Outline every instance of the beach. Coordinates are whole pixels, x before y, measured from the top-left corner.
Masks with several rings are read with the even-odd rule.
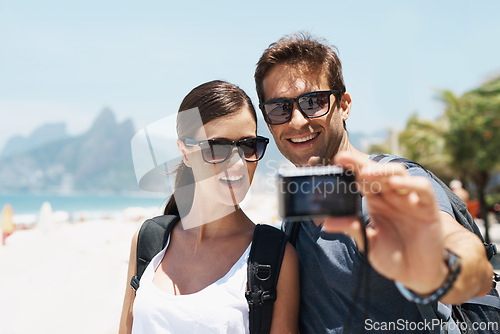
[[[42,231],[37,229],[17,231],[7,240],[7,245],[0,248],[0,275],[3,289],[0,298],[0,332],[5,334],[28,333],[117,333],[123,295],[126,284],[126,276],[131,237],[139,226],[139,222],[110,219],[60,225],[49,231]]]
[[[123,214],[122,217],[67,223],[58,223],[47,229],[37,228],[17,231],[7,239],[7,246],[0,246],[0,278],[2,285],[0,300],[0,334],[34,333],[41,334],[68,333],[77,334],[81,333],[106,334],[117,333],[124,292],[128,285],[126,278],[131,238],[142,222],[142,218]],[[242,206],[253,221],[273,224],[278,222],[275,196],[266,194],[253,194],[249,203]],[[500,243],[500,225],[495,223],[491,230],[491,234],[495,242]],[[157,212],[149,212],[150,216],[154,216]]]
[[[106,334],[117,333],[125,289],[129,287],[126,277],[132,237],[145,219],[161,214],[160,208],[152,209],[129,208],[121,214],[107,218],[61,223],[53,222],[43,227],[15,231],[7,240],[6,246],[0,246],[0,280],[2,287],[0,298],[0,333],[5,334],[68,334]],[[253,195],[242,204],[248,216],[256,222],[267,223],[278,222],[275,196],[271,194]]]

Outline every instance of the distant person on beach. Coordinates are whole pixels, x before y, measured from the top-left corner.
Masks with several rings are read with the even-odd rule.
[[[6,245],[6,239],[13,233],[15,229],[15,225],[13,221],[13,217],[14,213],[11,205],[9,204],[5,204],[1,214],[1,221],[2,241],[2,245]]]
[[[455,179],[450,182],[450,188],[464,203],[468,203],[469,199],[469,194],[467,190],[463,188],[462,182],[456,179]]]
[[[177,118],[177,144],[183,159],[176,172],[176,187],[165,208],[165,215],[179,215],[180,221],[173,229],[166,246],[150,263],[142,276],[136,293],[128,286],[125,295],[119,333],[249,333],[249,310],[245,294],[247,282],[247,262],[255,225],[245,214],[239,206],[250,186],[258,161],[262,158],[268,139],[257,135],[256,114],[250,98],[238,86],[222,81],[211,81],[194,88],[182,101]],[[286,247],[279,277],[270,333],[298,333],[298,308],[299,300],[298,263],[295,251],[289,243]],[[127,282],[136,274],[137,232],[132,240]]]
[[[485,248],[478,237],[464,228],[455,220],[452,208],[446,193],[421,167],[407,168],[401,163],[388,162],[397,157],[388,155],[373,156],[360,152],[351,144],[345,124],[350,114],[352,100],[345,87],[340,60],[334,47],[305,33],[285,37],[270,45],[263,53],[257,64],[255,79],[260,109],[281,153],[296,166],[339,165],[355,172],[358,185],[363,196],[363,218],[349,217],[317,219],[306,219],[295,225],[285,222],[285,229],[297,226],[295,243],[299,261],[301,297],[299,327],[300,333],[352,333],[370,332],[405,320],[420,326],[424,321],[419,311],[420,306],[439,300],[446,304],[459,304],[471,298],[488,293],[492,286],[492,267],[485,255]],[[395,101],[382,101],[392,108]],[[381,158],[378,163],[373,160],[377,157]]]

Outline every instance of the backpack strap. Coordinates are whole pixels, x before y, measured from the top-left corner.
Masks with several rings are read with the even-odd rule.
[[[497,296],[490,295],[486,295],[481,297],[472,298],[465,302],[463,303],[468,304],[473,304],[484,305],[498,309],[498,312],[500,312],[500,298]]]
[[[460,334],[461,332],[457,323],[453,316],[454,309],[461,306],[459,305],[448,305],[438,302],[435,304],[429,304],[425,305],[419,304],[416,305],[424,321],[430,324],[434,324],[436,319],[440,320],[440,322],[446,326],[447,332],[437,326],[432,326],[430,333],[435,334],[445,333],[448,334],[455,333]],[[495,295],[486,295],[481,297],[472,298],[461,304],[472,304],[494,308],[500,313],[500,298]],[[465,319],[461,320],[465,322]]]
[[[284,233],[280,230],[272,226],[258,224],[254,230],[253,239],[248,261],[247,279],[248,289],[245,294],[249,308],[249,321],[250,333],[266,334],[270,332],[273,308],[277,295],[276,289],[287,239]]]
[[[139,281],[147,266],[155,255],[163,249],[166,244],[170,233],[175,224],[180,220],[178,216],[172,215],[162,215],[145,221],[139,230],[137,244],[137,268],[136,275],[132,277],[130,284],[136,292],[139,287]]]
[[[429,334],[461,334],[456,322],[452,316],[452,311],[449,306],[440,302],[435,303],[423,305],[424,304],[416,304],[417,307],[424,322],[430,325]],[[440,324],[445,326],[445,328],[441,328]]]
[[[294,246],[295,247],[300,227],[299,224],[302,222],[298,221],[288,221],[285,219],[282,223],[281,228],[287,237],[288,242]]]

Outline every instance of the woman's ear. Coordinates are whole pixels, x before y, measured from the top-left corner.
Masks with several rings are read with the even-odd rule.
[[[185,144],[179,139],[177,139],[177,146],[179,149],[181,153],[184,164],[188,167],[192,167],[189,160],[187,150]]]
[[[348,93],[344,93],[341,98],[340,105],[341,111],[340,109],[342,121],[344,121],[344,122],[349,118],[351,107],[351,98],[349,94]]]

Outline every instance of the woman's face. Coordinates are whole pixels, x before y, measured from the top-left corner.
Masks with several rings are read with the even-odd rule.
[[[253,178],[255,170],[257,166],[257,162],[247,162],[240,156],[235,146],[226,161],[217,164],[213,164],[205,162],[202,156],[199,146],[184,146],[185,154],[185,160],[192,169],[196,183],[196,196],[201,196],[202,200],[211,203],[219,203],[227,205],[235,205],[241,202],[247,193]],[[236,141],[247,138],[256,138],[256,123],[249,108],[245,107],[236,113],[218,118],[209,122],[199,129],[193,139],[200,141],[210,139],[224,139],[232,141]]]

